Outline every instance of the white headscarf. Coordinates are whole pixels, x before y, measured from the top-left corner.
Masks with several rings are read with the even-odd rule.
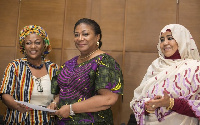
[[[167,25],[162,29],[159,37],[160,38],[162,33],[166,32],[168,29],[171,30],[173,38],[175,39],[178,44],[178,49],[181,56],[181,59],[189,59],[200,60],[200,58],[198,50],[196,45],[191,34],[190,34],[189,30],[188,30],[183,26],[179,24],[171,24]],[[163,53],[161,52],[160,45],[161,42],[159,38],[159,41],[159,42],[157,46],[159,53],[160,56],[164,57]]]
[[[198,50],[192,37],[190,33],[184,26],[177,24],[171,24],[164,27],[161,31],[159,38],[159,42],[157,46],[159,55],[159,58],[153,61],[151,65],[148,67],[147,72],[144,77],[139,87],[136,88],[134,92],[134,96],[130,104],[131,109],[134,111],[138,124],[142,125],[145,124],[145,117],[144,113],[145,113],[144,105],[145,101],[146,101],[152,98],[156,95],[163,95],[163,90],[167,91],[169,95],[173,98],[182,98],[187,99],[191,107],[194,107],[197,116],[200,116],[200,107],[195,105],[200,104],[200,101],[196,99],[200,97],[198,94],[200,91],[199,87],[200,85],[200,81],[198,81],[198,77],[200,80],[200,72],[199,68],[200,64],[199,59],[200,59]],[[160,42],[161,44],[160,38],[161,34],[168,30],[170,30],[174,39],[175,39],[178,44],[178,49],[181,56],[181,59],[174,60],[170,59],[165,59],[164,55],[160,48]],[[155,113],[153,117],[156,119],[154,124],[161,123],[162,125],[169,124],[169,122],[162,122],[166,119],[172,119],[170,114],[180,115],[179,114],[167,110],[163,107],[159,108],[161,109],[156,109]],[[181,123],[185,119],[189,117],[182,115]],[[179,124],[179,123],[174,122],[174,125]],[[190,123],[190,121],[185,123]],[[172,117],[175,118],[175,116]]]

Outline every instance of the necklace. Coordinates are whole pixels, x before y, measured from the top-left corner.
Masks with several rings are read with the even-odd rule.
[[[80,57],[81,60],[87,59],[86,58],[90,57],[93,54],[100,49],[99,48],[96,50],[93,51],[94,51],[87,55],[87,56],[83,57],[82,58]],[[81,56],[81,55],[80,56]]]
[[[27,62],[29,65],[30,66],[33,68],[37,69],[41,69],[43,66],[43,64],[42,64],[39,66],[34,65],[27,61]]]

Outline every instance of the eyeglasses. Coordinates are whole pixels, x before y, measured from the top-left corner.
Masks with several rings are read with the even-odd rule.
[[[43,87],[41,85],[41,80],[42,79],[39,78],[35,79],[35,80],[37,87],[37,91],[39,92],[43,92]]]

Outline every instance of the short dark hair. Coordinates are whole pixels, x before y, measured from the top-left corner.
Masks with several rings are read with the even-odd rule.
[[[75,23],[74,29],[74,33],[76,28],[79,24],[83,23],[91,26],[93,29],[95,33],[95,35],[96,35],[100,34],[99,44],[99,48],[101,48],[102,44],[102,40],[101,42],[102,35],[100,25],[99,27],[98,23],[91,19],[85,18],[83,18],[79,20]]]

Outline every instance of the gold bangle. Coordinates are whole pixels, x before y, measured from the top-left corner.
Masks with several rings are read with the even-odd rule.
[[[173,108],[174,104],[174,98],[170,98],[170,105],[165,109],[170,110]]]
[[[172,98],[172,102],[171,109],[171,111],[174,105],[174,98]]]
[[[170,110],[172,103],[171,105],[172,101],[171,103],[171,98],[169,99],[170,101],[170,103],[168,107],[165,108],[168,110]]]
[[[154,111],[150,111],[147,110],[145,111],[151,114],[155,112]]]

